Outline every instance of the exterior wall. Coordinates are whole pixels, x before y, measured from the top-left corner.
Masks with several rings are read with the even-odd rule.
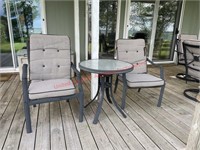
[[[123,38],[124,22],[125,12],[125,10],[126,2],[123,0],[121,2],[121,9],[120,20],[120,24],[119,31],[120,29],[119,34],[119,38]]]
[[[182,29],[181,33],[188,34],[193,34],[197,35],[199,34],[200,26],[200,1],[196,0],[187,0],[185,6],[184,18],[183,19]]]
[[[76,51],[74,49],[75,38],[74,35],[74,2],[72,1],[46,1],[46,11],[47,29],[47,33],[50,34],[54,34],[67,35],[70,37],[71,41],[71,47],[72,51]]]
[[[70,37],[71,41],[71,46],[73,53],[75,50],[75,42],[74,23],[74,2],[72,1],[47,1],[46,4],[47,25],[47,33],[50,34],[56,34],[67,35]],[[81,1],[79,1],[79,10],[80,34],[80,54],[81,58],[80,59],[81,61],[85,59],[85,1],[83,0]]]

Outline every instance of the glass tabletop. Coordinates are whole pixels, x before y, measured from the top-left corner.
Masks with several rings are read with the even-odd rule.
[[[122,61],[118,60],[108,59],[90,59],[92,60],[81,61],[79,65],[81,70],[87,71],[92,73],[103,74],[114,74],[125,73],[129,72],[133,70],[133,65],[127,62]]]

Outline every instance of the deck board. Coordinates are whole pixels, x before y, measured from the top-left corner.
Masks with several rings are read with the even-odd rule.
[[[42,149],[46,150],[53,149],[93,150],[97,149],[108,150],[114,149],[159,150],[177,150],[185,148],[191,125],[195,106],[196,103],[184,97],[183,92],[185,88],[196,88],[199,84],[192,82],[188,82],[186,85],[185,81],[175,78],[175,75],[180,72],[184,72],[184,68],[181,66],[164,66],[165,72],[166,86],[162,106],[159,108],[156,106],[159,94],[159,88],[143,89],[139,92],[135,89],[127,89],[126,106],[125,111],[127,115],[127,118],[123,118],[116,108],[105,99],[104,99],[102,111],[99,118],[99,122],[94,126],[93,121],[97,106],[97,102],[94,102],[85,109],[84,120],[81,124],[79,121],[79,104],[77,100],[55,102],[48,104],[41,104],[31,108],[31,116],[33,133],[27,135],[26,131],[25,120],[23,111],[22,90],[22,85],[19,79],[19,75],[13,74],[9,80],[4,82],[0,82],[0,136],[0,149],[4,150],[9,149],[18,149],[22,150],[33,149],[38,150]],[[83,85],[85,96],[85,104],[90,100],[90,75],[86,73],[83,73]],[[119,104],[122,91],[122,84],[120,83],[117,91],[114,95]],[[158,75],[159,71],[158,69],[150,68],[149,72]]]

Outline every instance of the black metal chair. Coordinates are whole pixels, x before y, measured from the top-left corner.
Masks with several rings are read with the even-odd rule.
[[[70,56],[71,50],[69,36],[47,35],[38,34],[34,34],[30,36],[30,39],[28,49],[29,73],[29,81],[27,77],[28,71],[28,64],[23,65],[23,73],[22,77],[23,87],[24,112],[25,113],[26,127],[27,133],[32,132],[31,124],[30,107],[31,105],[42,104],[42,103],[58,101],[63,100],[68,100],[78,98],[79,102],[79,121],[82,122],[83,120],[84,100],[83,102],[84,95],[82,86],[81,81],[81,76],[79,72],[71,62]],[[71,67],[75,72],[77,77],[78,93],[71,79]]]
[[[176,44],[177,44],[177,51],[176,49],[177,55],[177,64],[180,65],[184,65],[185,67],[185,60],[184,56],[183,43],[184,40],[197,40],[197,35],[180,34],[179,34]],[[186,80],[185,77],[186,79],[186,77],[185,73],[179,73],[175,76],[178,78],[184,80]],[[190,79],[190,80],[192,81],[192,79]],[[187,81],[188,80],[189,80],[188,78]]]
[[[161,87],[159,99],[157,105],[159,108],[161,105],[165,87],[164,72],[162,66],[155,64],[146,57],[145,40],[143,39],[118,39],[116,43],[117,55],[117,59],[121,60],[126,61],[133,64],[134,68],[133,71],[126,74],[127,84],[129,88],[139,88],[138,92],[139,92],[141,88],[148,88]],[[154,66],[158,67],[160,70],[160,77],[157,77],[148,73],[147,72],[147,61],[151,63]],[[122,80],[122,76],[118,75],[115,83],[115,87],[114,92],[116,92],[117,86],[118,84],[118,80]],[[125,107],[123,103],[122,108],[124,108]]]
[[[184,56],[185,64],[185,76],[186,82],[189,81],[194,81],[199,83],[200,79],[200,41],[196,40],[185,40],[183,43]],[[188,98],[192,100],[197,101],[196,99],[197,98],[192,96],[188,93],[200,93],[199,88],[191,88],[193,89],[188,89],[184,90],[184,95]]]

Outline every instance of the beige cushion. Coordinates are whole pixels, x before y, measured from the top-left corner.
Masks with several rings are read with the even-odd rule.
[[[198,58],[199,59],[200,59],[200,40],[186,40],[182,43],[186,44],[190,44],[189,45],[185,45],[186,47],[186,56],[188,67],[188,75],[189,75],[199,80],[200,78],[200,61],[198,60],[196,60],[195,61],[194,56]],[[197,46],[195,47],[191,47],[192,45]]]
[[[164,80],[162,80],[162,79],[149,74],[127,74],[126,77],[127,81],[127,85],[130,87],[134,88],[141,87],[141,88],[144,87],[153,87],[160,86],[164,85]]]
[[[133,69],[132,73],[143,73],[147,71],[146,60],[145,47],[145,43],[144,39],[120,39],[116,41],[117,55],[117,59],[120,60],[126,61],[133,64],[134,65],[134,69]]]
[[[184,34],[180,34],[178,38],[179,40],[178,47],[177,51],[179,52],[179,59],[178,57],[179,61],[180,64],[185,64],[183,50],[183,46],[182,42],[186,40],[197,40],[197,35],[192,35]]]
[[[65,96],[74,94],[75,92],[75,88],[73,82],[69,79],[56,79],[54,80],[43,80],[45,81],[37,80],[33,80],[31,83],[29,87],[29,98],[32,99],[46,98],[51,97]]]
[[[70,42],[68,36],[54,35],[34,34],[33,33],[30,37],[30,79],[33,80],[47,80],[51,79],[70,78],[70,62],[71,64],[70,57]]]

